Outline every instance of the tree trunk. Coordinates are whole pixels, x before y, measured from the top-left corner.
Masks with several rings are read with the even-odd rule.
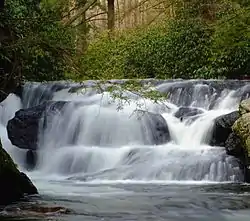
[[[4,9],[5,0],[0,0],[0,11]]]
[[[115,22],[115,5],[114,0],[108,0],[108,30],[112,31],[114,30]]]
[[[0,0],[0,10],[1,12],[4,8],[4,6],[5,0]]]

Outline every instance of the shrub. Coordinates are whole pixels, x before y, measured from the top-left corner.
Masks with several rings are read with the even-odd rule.
[[[128,34],[126,33],[120,36],[110,40],[107,36],[99,39],[90,45],[82,61],[85,72],[85,76],[96,76],[104,78],[190,78],[197,77],[194,72],[205,65],[210,54],[209,48],[210,42],[210,37],[211,33],[207,26],[200,20],[175,20],[163,25],[158,25],[145,29],[138,30]]]
[[[8,76],[15,76],[19,78],[22,76],[25,80],[41,81],[48,80],[56,80],[64,78],[64,73],[68,68],[68,64],[64,56],[72,52],[74,48],[73,43],[73,36],[70,32],[70,28],[65,28],[60,22],[60,16],[56,8],[40,7],[39,3],[40,1],[11,0],[6,2],[4,10],[0,12],[0,27],[4,37],[0,39],[1,48],[0,49],[0,68],[3,68]]]
[[[249,8],[240,8],[235,12],[228,15],[221,19],[215,29],[215,33],[213,36],[213,42],[212,47],[213,53],[212,60],[211,58],[213,68],[216,69],[216,76],[222,75],[228,78],[237,78],[243,75],[249,75],[250,73],[250,12]]]
[[[184,79],[197,77],[194,72],[205,65],[210,54],[209,50],[210,40],[210,32],[206,25],[199,20],[189,19],[191,20],[174,20],[169,23],[168,26],[164,32],[157,32],[149,33],[138,42],[128,56],[128,67],[135,68],[140,73],[145,76],[160,78],[182,78]]]

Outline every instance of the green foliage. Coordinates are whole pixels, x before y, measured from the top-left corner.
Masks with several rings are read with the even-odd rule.
[[[160,25],[144,30],[137,31],[133,33],[123,35],[111,40],[107,37],[103,37],[96,41],[90,45],[86,54],[83,59],[83,65],[85,68],[85,76],[100,76],[104,79],[111,78],[192,78],[196,77],[195,72],[206,64],[207,58],[209,55],[209,42],[210,30],[199,20],[174,20],[164,25]]]
[[[84,69],[84,74],[79,76],[80,79],[99,79],[97,80],[105,79],[126,78],[124,70],[125,68],[125,54],[127,53],[127,49],[131,46],[131,41],[130,34],[126,34],[116,38],[110,38],[108,34],[104,32],[104,34],[94,41],[90,43],[87,51],[82,58],[81,63],[83,71]],[[131,76],[126,76],[129,77]]]
[[[229,78],[237,78],[239,75],[250,74],[250,12],[249,8],[243,8],[234,13],[230,14],[221,20],[215,29],[215,33],[213,36],[213,46],[212,44],[213,52],[212,63],[214,67],[218,70],[216,74],[225,76]]]
[[[131,78],[181,78],[185,79],[194,78],[231,78],[250,73],[250,52],[249,46],[250,38],[250,24],[249,1],[241,0],[175,0],[176,15],[172,20],[168,20],[156,25],[131,31],[124,31],[120,33],[115,33],[111,38],[110,33],[105,33],[91,42],[85,52],[88,33],[90,26],[79,18],[78,14],[84,14],[88,8],[94,7],[97,3],[92,5],[92,1],[78,0],[76,6],[79,10],[76,18],[70,22],[64,21],[71,12],[68,7],[71,2],[64,0],[8,0],[4,10],[0,12],[0,68],[4,68],[5,72],[4,79],[13,79],[18,81],[22,78],[30,81],[58,80],[69,78],[76,80],[96,79],[98,80]],[[80,48],[81,54],[76,52],[76,48]],[[0,77],[2,83],[3,76]],[[138,89],[133,83],[133,87]]]
[[[74,48],[72,35],[69,28],[66,29],[60,22],[60,12],[55,8],[51,8],[39,5],[40,1],[22,0],[11,0],[6,2],[4,11],[0,13],[0,26],[3,31],[3,36],[0,36],[0,42],[1,46],[0,53],[0,67],[3,68],[8,75],[13,75],[24,78],[26,80],[40,81],[49,80],[56,80],[64,78],[64,72],[68,70],[68,64],[66,61],[65,56],[70,55],[71,57]]]
[[[250,74],[250,52],[249,48],[250,40],[250,23],[249,3],[242,1],[232,2],[225,0],[194,0],[192,1],[184,1],[183,7],[179,5],[178,13],[177,17],[162,24],[155,25],[145,29],[139,29],[131,33],[124,32],[111,38],[108,36],[103,36],[91,43],[87,51],[82,60],[82,68],[84,71],[84,75],[80,75],[78,79],[84,79],[84,77],[98,79],[123,78],[181,78],[185,79],[194,78],[238,78],[244,75]]]
[[[163,30],[160,32],[150,32],[136,43],[130,52],[127,61],[128,67],[134,69],[143,76],[147,76],[155,78],[195,78],[194,72],[205,65],[209,55],[209,51],[208,47],[210,43],[209,39],[210,33],[205,24],[198,20],[174,20],[169,23],[167,29]]]

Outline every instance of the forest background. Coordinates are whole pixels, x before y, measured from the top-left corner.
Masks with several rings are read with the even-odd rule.
[[[71,79],[75,81],[81,81],[89,79],[99,80],[128,78],[132,79],[145,78],[167,79],[176,78],[188,79],[201,78],[240,79],[249,77],[250,71],[250,0],[245,0],[1,0],[0,5],[0,90],[6,93],[21,82],[26,81],[39,81],[64,80]]]

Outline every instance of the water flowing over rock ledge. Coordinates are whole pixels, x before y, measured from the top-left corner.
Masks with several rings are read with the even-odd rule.
[[[86,82],[82,84],[67,82],[27,83],[19,91],[21,105],[11,117],[7,125],[8,135],[12,143],[21,149],[38,150],[38,164],[34,171],[42,171],[49,174],[53,173],[66,176],[72,180],[78,179],[86,181],[99,180],[137,180],[150,181],[155,180],[184,181],[188,180],[197,181],[228,181],[235,182],[244,181],[243,173],[244,168],[241,158],[232,151],[230,140],[234,141],[232,126],[239,115],[237,110],[240,102],[249,96],[250,90],[249,81],[221,81],[191,80],[187,81],[175,80],[158,81],[154,80],[142,80],[141,84],[149,84],[157,90],[169,95],[168,99],[162,103],[156,103],[141,97],[136,93],[124,91],[130,98],[130,103],[125,103],[121,111],[117,111],[117,101],[111,101],[110,93],[105,91],[107,85],[113,83],[122,84],[123,80],[114,80],[102,85],[102,90],[97,89],[95,81]],[[31,159],[34,154],[30,154]],[[32,158],[30,162],[35,162]]]
[[[232,112],[228,114],[217,117],[214,121],[214,125],[212,131],[212,136],[210,141],[210,145],[215,146],[221,146],[225,147],[228,155],[231,155],[239,159],[241,168],[243,170],[245,182],[250,182],[250,172],[249,168],[250,164],[250,99],[247,99],[240,102],[239,106],[238,111]]]
[[[16,112],[15,117],[8,121],[7,128],[8,136],[13,145],[23,149],[36,150],[38,149],[38,139],[39,133],[53,124],[53,118],[57,118],[61,117],[61,121],[70,110],[71,118],[78,117],[74,114],[74,110],[81,109],[87,109],[85,103],[78,102],[58,101],[48,101],[50,102],[45,102],[40,105],[25,109],[22,109]],[[166,143],[170,141],[170,136],[168,127],[166,122],[161,115],[141,110],[135,110],[127,120],[130,120],[134,122],[134,126],[140,131],[139,136],[143,136],[141,140],[143,145],[157,145]],[[80,125],[72,129],[72,138],[65,143],[61,143],[61,145],[75,145],[79,139]],[[101,145],[101,141],[101,137],[96,136],[92,140],[88,142],[88,145]],[[129,141],[138,141],[139,137],[133,137],[133,135]],[[102,145],[113,145],[107,139],[107,143],[102,143]],[[67,118],[65,123],[63,120],[64,127],[69,121],[67,120],[76,120]],[[77,121],[81,122],[82,115],[79,115]],[[125,122],[121,122],[120,127],[126,126]],[[150,130],[145,130],[145,128],[150,128]]]
[[[217,98],[219,98],[222,92],[227,92],[224,90],[236,90],[234,96],[239,97],[243,100],[249,97],[250,91],[250,80],[204,80],[200,79],[196,80],[168,79],[167,80],[145,79],[135,80],[135,82],[138,82],[142,85],[151,85],[157,88],[161,92],[170,94],[169,98],[173,103],[184,106],[189,106],[193,102],[195,97],[199,103],[205,97],[203,96],[208,96],[211,101],[210,105],[210,109],[214,107],[214,103]],[[90,80],[85,82],[77,83],[68,81],[48,82],[44,83],[34,82],[28,82],[20,86],[16,89],[14,93],[22,99],[23,108],[26,108],[38,105],[45,101],[48,101],[52,99],[54,94],[59,91],[66,90],[71,93],[80,92],[84,89],[95,88],[93,93],[101,93],[107,86],[115,84],[116,85],[121,85],[131,80],[118,80],[96,81]],[[199,91],[199,97],[197,92]]]

